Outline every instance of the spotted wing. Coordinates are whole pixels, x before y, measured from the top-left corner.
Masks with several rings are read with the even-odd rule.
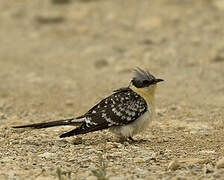
[[[147,105],[144,99],[141,97],[136,93],[129,88],[123,88],[118,90],[113,94],[107,98],[103,100],[96,106],[90,110],[85,114],[85,117],[89,118],[90,123],[101,124],[108,123],[108,126],[121,125],[127,124],[134,121],[135,120],[143,114],[147,109]]]
[[[90,109],[87,113],[80,117],[78,118],[83,118],[85,119],[83,124],[79,127],[73,130],[73,135],[78,134],[82,134],[90,132],[108,128],[109,127],[115,126],[119,126],[131,123],[147,111],[147,104],[143,98],[129,88],[124,88],[117,90],[110,96],[106,98]]]

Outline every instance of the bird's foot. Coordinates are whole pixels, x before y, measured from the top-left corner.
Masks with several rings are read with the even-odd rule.
[[[128,141],[129,139],[131,143],[134,143],[139,142],[131,137],[128,137]]]

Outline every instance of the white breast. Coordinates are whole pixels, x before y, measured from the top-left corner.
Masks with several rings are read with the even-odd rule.
[[[142,131],[146,128],[147,128],[149,123],[151,122],[152,118],[153,112],[147,110],[144,114],[133,122],[127,125],[114,127],[111,127],[110,130],[111,131],[117,135],[121,137],[123,137],[128,138],[126,137],[131,137],[136,134]]]

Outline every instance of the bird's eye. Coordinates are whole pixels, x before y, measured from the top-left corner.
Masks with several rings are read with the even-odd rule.
[[[144,80],[143,83],[144,86],[148,86],[150,83],[150,81],[148,80]]]

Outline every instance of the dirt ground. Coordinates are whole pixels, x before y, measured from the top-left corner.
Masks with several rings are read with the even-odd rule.
[[[224,0],[84,0],[0,0],[0,125],[0,179],[35,179],[40,180],[63,179],[85,179],[89,180],[104,179],[114,180],[149,179],[224,179],[224,160],[220,161],[224,156]],[[138,141],[134,143],[126,142],[122,144],[107,130],[64,139],[59,139],[59,135],[73,128],[69,127],[52,128],[40,130],[14,130],[11,126],[69,118],[80,115],[114,90],[128,85],[135,67],[139,67],[150,70],[156,77],[166,80],[159,85],[156,97],[156,117],[146,131],[134,137]]]

